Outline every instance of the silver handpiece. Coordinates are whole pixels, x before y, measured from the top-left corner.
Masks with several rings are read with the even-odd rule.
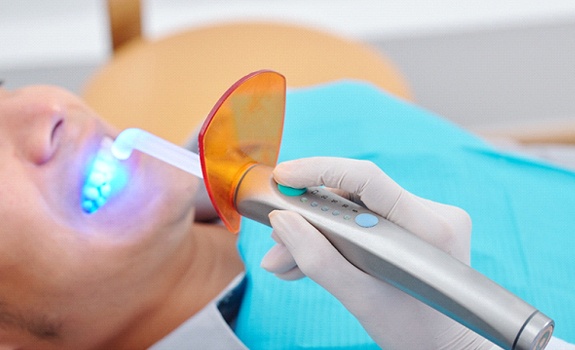
[[[328,239],[348,261],[363,271],[400,289],[448,316],[505,349],[544,349],[552,335],[555,322],[536,309],[475,270],[384,218],[356,204],[319,187],[305,189],[302,193],[280,190],[272,177],[272,169],[263,165],[254,165],[244,176],[238,186],[235,198],[235,204],[239,214],[270,226],[268,215],[274,209],[285,209],[300,213]]]

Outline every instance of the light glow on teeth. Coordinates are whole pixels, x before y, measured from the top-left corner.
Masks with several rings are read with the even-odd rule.
[[[126,185],[127,181],[127,172],[118,159],[113,156],[110,150],[113,142],[111,138],[104,138],[94,159],[89,166],[85,182],[82,188],[81,197],[81,203],[83,211],[90,214],[95,212],[105,204],[107,203],[109,199]]]

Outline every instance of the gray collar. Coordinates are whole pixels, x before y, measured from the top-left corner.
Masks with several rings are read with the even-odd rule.
[[[151,350],[171,350],[196,349],[213,349],[246,350],[248,349],[237,337],[220,311],[229,309],[231,304],[237,303],[238,304],[230,309],[236,310],[241,302],[241,292],[239,296],[237,291],[242,289],[245,284],[245,275],[242,273],[235,278],[214,300],[207,305],[199,312],[186,321],[165,337],[148,349]],[[235,317],[233,310],[230,317]]]

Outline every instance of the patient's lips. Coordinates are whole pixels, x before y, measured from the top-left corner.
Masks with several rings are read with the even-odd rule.
[[[84,184],[82,188],[81,199],[82,210],[90,215],[95,212],[108,202],[108,200],[125,186],[127,182],[127,171],[121,164],[112,154],[110,150],[113,141],[108,137],[103,137],[100,147],[92,162],[90,163]]]

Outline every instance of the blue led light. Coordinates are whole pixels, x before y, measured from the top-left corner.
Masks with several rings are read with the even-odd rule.
[[[83,211],[90,214],[96,211],[105,204],[109,199],[126,185],[127,181],[127,172],[118,159],[117,159],[110,153],[111,139],[104,139],[101,146],[94,159],[89,166],[86,178],[81,193],[81,204]]]

